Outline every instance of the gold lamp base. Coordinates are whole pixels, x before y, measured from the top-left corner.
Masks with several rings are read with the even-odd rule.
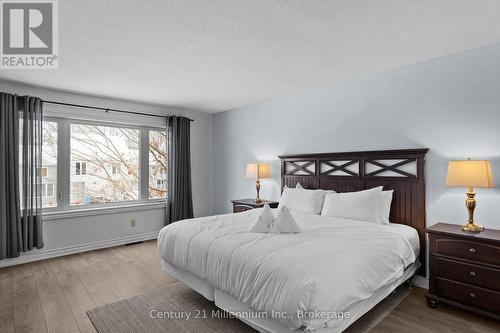
[[[480,232],[484,230],[484,227],[478,224],[474,223],[474,210],[476,206],[475,193],[472,187],[469,187],[467,194],[467,198],[465,204],[467,208],[469,217],[468,219],[468,223],[462,226],[462,230],[465,232]]]
[[[484,231],[484,226],[482,226],[473,222],[470,222],[462,226],[462,230],[466,232],[479,232]]]
[[[257,196],[255,200],[255,203],[258,204],[262,203],[262,199],[260,199],[260,180],[256,180],[256,186]]]

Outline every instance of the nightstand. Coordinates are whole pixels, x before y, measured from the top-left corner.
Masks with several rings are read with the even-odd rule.
[[[459,225],[439,223],[425,230],[429,236],[429,291],[426,295],[429,306],[434,307],[440,302],[446,303],[500,320],[500,230],[487,229],[480,233],[467,233],[462,231]]]
[[[269,204],[270,208],[277,208],[279,203],[279,202],[267,200],[262,200],[262,202],[258,204],[255,201],[255,199],[240,199],[238,200],[231,200],[231,201],[233,205],[233,213],[237,213],[252,209],[258,208],[262,208],[265,204]]]

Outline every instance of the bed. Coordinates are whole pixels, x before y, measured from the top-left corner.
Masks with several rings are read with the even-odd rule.
[[[295,155],[280,156],[282,186],[294,187],[298,183],[309,189],[320,189],[350,192],[381,186],[394,191],[389,224],[383,225],[301,212],[292,213],[303,232],[295,234],[281,235],[250,233],[250,229],[260,210],[252,210],[241,213],[220,215],[181,221],[162,228],[158,240],[159,252],[163,262],[163,270],[215,303],[219,308],[239,315],[240,319],[261,332],[287,332],[291,330],[317,332],[341,332],[388,295],[399,285],[418,273],[422,274],[425,263],[425,184],[424,165],[427,149]]]

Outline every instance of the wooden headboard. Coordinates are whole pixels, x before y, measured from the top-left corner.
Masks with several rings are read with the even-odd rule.
[[[295,187],[298,182],[306,189],[317,189],[334,190],[338,192],[346,192],[363,190],[383,185],[384,190],[394,190],[393,198],[391,206],[390,222],[408,225],[416,229],[420,238],[420,253],[419,258],[422,264],[419,273],[425,275],[425,254],[426,250],[425,223],[426,212],[425,203],[425,156],[428,150],[427,148],[415,149],[370,151],[329,153],[288,155],[278,156],[281,160],[281,186]]]

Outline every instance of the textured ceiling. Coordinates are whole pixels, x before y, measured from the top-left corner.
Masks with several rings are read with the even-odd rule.
[[[258,0],[136,1],[59,0],[59,37],[60,61],[58,71],[0,71],[0,77],[46,87],[161,104],[198,108],[208,112],[217,112],[279,97],[304,92],[368,74],[500,41],[500,0],[358,0],[318,0],[310,1]]]

